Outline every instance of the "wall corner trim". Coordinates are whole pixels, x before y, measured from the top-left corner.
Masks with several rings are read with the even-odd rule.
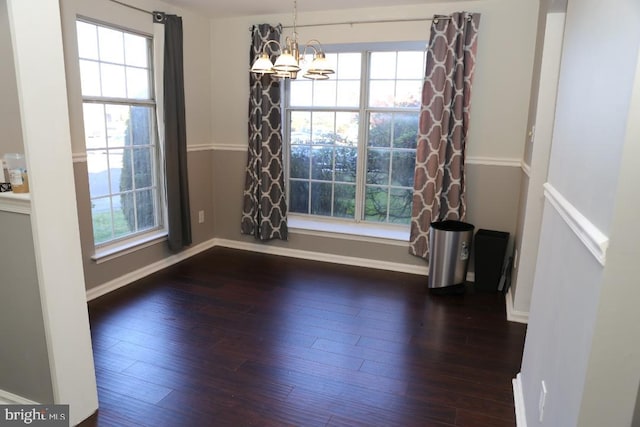
[[[465,159],[465,164],[488,166],[516,167],[521,167],[521,159],[513,158],[487,157],[482,157],[470,156]]]
[[[39,403],[23,397],[4,390],[0,389],[0,405],[18,404],[21,405],[39,405]]]
[[[29,193],[22,194],[10,192],[6,192],[4,193],[0,193],[0,211],[3,211],[27,215],[31,214],[31,201]]]
[[[527,164],[523,159],[521,162],[521,168],[525,175],[530,178],[531,176],[531,168],[529,164]]]
[[[521,323],[528,324],[529,316],[529,312],[519,311],[514,309],[513,300],[512,288],[510,287],[507,292],[505,296],[506,310],[507,320],[509,321]]]
[[[606,257],[606,253],[610,239],[603,233],[576,208],[551,184],[548,182],[544,184],[544,195],[547,200],[554,208],[580,240],[601,265],[605,267]]]
[[[215,146],[212,144],[195,144],[193,145],[187,145],[187,152],[210,151],[215,149]]]
[[[514,402],[516,419],[516,427],[527,427],[526,414],[525,407],[521,377],[521,373],[518,373],[512,381],[514,398]]]

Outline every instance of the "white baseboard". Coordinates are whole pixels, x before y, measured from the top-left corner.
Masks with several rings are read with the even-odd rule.
[[[422,266],[369,259],[285,248],[266,244],[214,238],[159,261],[141,268],[86,291],[87,301],[90,301],[163,269],[216,246],[295,258],[377,269],[427,276],[429,268],[426,264]],[[473,272],[468,272],[466,281],[473,282],[475,277]]]
[[[522,387],[521,377],[521,373],[518,373],[512,381],[514,397],[514,401],[516,420],[516,427],[527,427],[526,415],[525,408],[523,392]]]
[[[528,312],[520,311],[514,309],[513,302],[512,288],[510,287],[506,295],[505,294],[506,308],[507,320],[520,323],[528,324],[529,314]]]
[[[216,239],[216,246],[225,247],[288,257],[326,262],[392,271],[421,275],[427,276],[428,268],[426,264],[423,266],[406,264],[375,260],[309,251],[299,250],[274,246],[266,244],[254,243],[241,241],[222,239]]]
[[[9,392],[4,390],[0,389],[0,405],[16,404],[25,405],[38,405],[39,403],[23,397]]]
[[[215,246],[215,239],[214,238],[187,249],[177,254],[173,255],[161,260],[119,277],[96,287],[90,289],[86,291],[87,301],[90,301],[145,277],[186,259]]]

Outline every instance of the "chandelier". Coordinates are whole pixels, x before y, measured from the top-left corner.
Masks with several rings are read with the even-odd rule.
[[[303,70],[303,77],[316,80],[325,80],[329,78],[329,74],[333,74],[335,71],[331,69],[321,44],[318,40],[312,39],[305,44],[302,53],[300,50],[296,25],[297,17],[297,0],[294,0],[293,23],[293,32],[291,37],[286,37],[284,43],[273,40],[269,40],[264,44],[261,55],[253,64],[250,71],[259,74],[270,74],[280,78],[285,78],[296,79],[299,72]],[[275,63],[272,62],[266,48],[271,44],[276,45],[279,53]],[[313,59],[306,70],[302,69],[301,64],[304,65],[305,61],[305,57],[308,49],[313,51]]]

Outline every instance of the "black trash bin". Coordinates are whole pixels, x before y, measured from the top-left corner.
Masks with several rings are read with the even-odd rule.
[[[444,288],[454,287],[464,289],[474,229],[473,225],[465,222],[450,220],[430,223],[429,246],[430,250],[429,259],[428,288],[437,291],[444,291]]]
[[[479,290],[485,291],[496,292],[501,278],[509,239],[509,233],[490,230],[480,229],[476,234],[474,243],[475,255],[475,278],[474,287]]]

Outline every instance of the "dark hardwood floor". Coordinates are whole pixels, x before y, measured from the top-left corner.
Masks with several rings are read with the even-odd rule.
[[[100,410],[81,426],[370,426],[497,427],[515,425],[511,380],[519,370],[526,326],[505,321],[504,295],[496,293],[476,293],[471,288],[462,296],[435,296],[425,292],[426,277],[278,257],[221,248],[215,248],[90,303],[89,308],[99,396]]]

